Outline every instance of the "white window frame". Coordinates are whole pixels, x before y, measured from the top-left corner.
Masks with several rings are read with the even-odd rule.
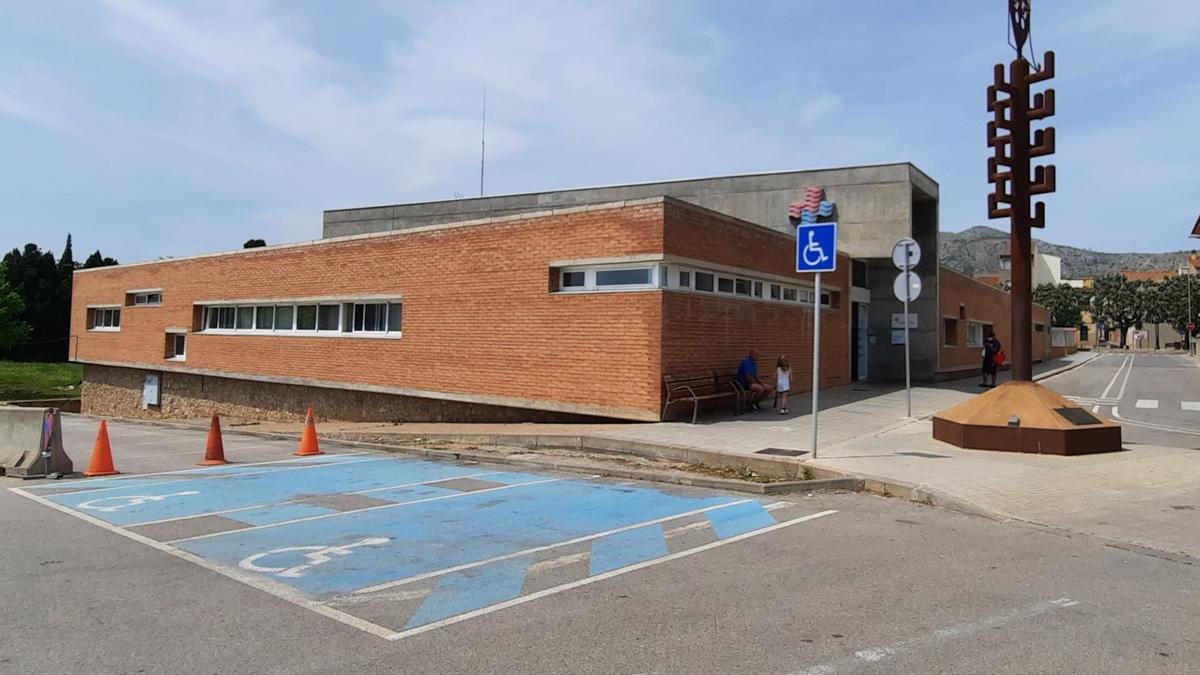
[[[155,291],[141,291],[132,293],[133,297],[133,302],[132,306],[138,307],[157,306],[161,306],[163,295],[161,290]],[[154,300],[150,301],[153,296]]]
[[[666,267],[655,264],[621,264],[586,266],[569,266],[560,268],[558,276],[558,293],[580,293],[613,292],[636,290],[648,290],[659,289],[664,279],[663,271]],[[626,284],[612,284],[600,285],[597,281],[598,272],[629,271],[633,270],[645,270],[648,274],[648,279],[646,283]],[[565,286],[566,274],[582,272],[584,276],[584,286]]]
[[[90,306],[86,309],[91,312],[91,319],[89,322],[88,331],[95,332],[120,332],[121,328],[121,306],[117,305],[105,305],[101,306]],[[101,325],[97,320],[102,312],[108,315],[115,314],[116,320],[115,325]]]
[[[982,347],[985,331],[984,324],[976,321],[968,321],[967,326],[966,347]],[[977,340],[973,340],[973,335],[977,332]]]
[[[171,361],[186,361],[187,345],[187,333],[184,331],[169,330],[165,333],[171,340],[172,350],[173,356],[167,357],[166,360]],[[182,353],[175,353],[175,346],[181,337],[184,342],[184,349]]]
[[[203,308],[199,333],[213,335],[264,335],[310,337],[352,337],[397,339],[403,335],[403,323],[398,331],[387,329],[387,316],[393,305],[398,306],[402,322],[403,312],[403,300],[399,297],[363,298],[300,300],[259,300],[242,303],[199,303]],[[386,307],[383,331],[353,331],[353,309],[356,305],[381,304]],[[298,329],[299,307],[315,307],[316,315],[313,329]],[[335,307],[337,312],[337,326],[330,328],[321,328],[321,311],[322,307]],[[272,307],[272,328],[258,328],[259,308]],[[232,312],[233,328],[209,327],[215,315],[218,325],[222,312]],[[251,314],[250,328],[237,328],[239,311],[249,309]],[[280,308],[290,311],[290,327],[280,328]]]

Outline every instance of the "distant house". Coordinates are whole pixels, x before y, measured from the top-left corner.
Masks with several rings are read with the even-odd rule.
[[[1200,238],[1200,217],[1198,217],[1196,223],[1193,228],[1192,232],[1190,236]]]
[[[1032,284],[1035,288],[1044,284],[1058,285],[1064,282],[1061,271],[1062,267],[1061,257],[1040,253],[1035,244],[1032,256]],[[999,255],[999,270],[976,274],[975,278],[981,282],[1000,287],[1006,287],[1011,284],[1012,266],[1011,247],[1006,247],[1005,251]]]
[[[1180,275],[1177,270],[1171,269],[1122,269],[1120,275],[1131,281],[1162,281],[1171,277]]]

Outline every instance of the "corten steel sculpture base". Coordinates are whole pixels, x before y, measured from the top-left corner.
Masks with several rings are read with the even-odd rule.
[[[1078,455],[1117,451],[1122,449],[1121,426],[1096,416],[1049,389],[1033,382],[1012,381],[933,416],[933,435],[935,439],[963,448],[972,449],[1062,455]]]

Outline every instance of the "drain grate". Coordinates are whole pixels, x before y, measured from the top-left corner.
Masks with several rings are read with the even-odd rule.
[[[949,456],[930,453],[915,451],[907,451],[903,452],[898,452],[895,454],[922,458],[949,458]]]
[[[777,448],[767,448],[755,452],[755,454],[759,454],[792,457],[796,457],[807,454],[809,451]]]

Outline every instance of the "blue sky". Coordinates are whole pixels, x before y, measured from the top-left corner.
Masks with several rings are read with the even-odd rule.
[[[67,232],[73,232],[77,258],[97,248],[126,262],[240,247],[251,236],[273,243],[318,238],[322,209],[450,198],[477,194],[481,90],[488,87],[488,191],[492,194],[711,175],[910,160],[942,184],[941,228],[954,231],[986,222],[985,90],[994,62],[1009,60],[1003,0],[690,2],[424,0],[331,2],[313,0],[153,2],[145,0],[5,0],[0,13],[0,248],[34,241],[59,253]],[[1190,0],[1059,0],[1035,3],[1033,44],[1058,53],[1058,193],[1048,198],[1047,240],[1101,250],[1156,251],[1194,247],[1186,235],[1200,211],[1200,3]]]

